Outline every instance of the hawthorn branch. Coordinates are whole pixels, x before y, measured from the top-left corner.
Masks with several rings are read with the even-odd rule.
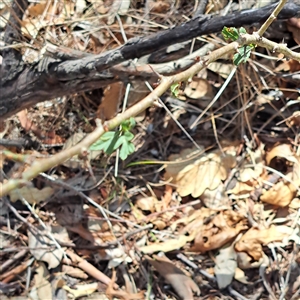
[[[107,130],[111,130],[117,127],[124,121],[139,114],[148,108],[154,105],[158,98],[170,88],[173,83],[185,81],[204,68],[209,64],[224,56],[237,50],[238,48],[248,44],[256,44],[281,53],[300,62],[300,54],[289,50],[285,45],[275,43],[264,38],[259,38],[256,33],[252,35],[246,34],[240,37],[240,39],[214,51],[186,70],[173,76],[162,76],[160,84],[147,96],[142,100],[128,109],[123,113],[118,115],[114,118],[97,127],[93,132],[88,135],[79,143],[73,147],[62,151],[54,156],[35,162],[22,174],[22,178],[18,179],[10,179],[0,187],[0,197],[7,195],[13,190],[20,187],[30,181],[41,173],[46,171],[66,161],[72,157],[81,153],[86,150],[102,136]]]
[[[270,26],[271,24],[276,18],[280,12],[283,8],[287,1],[288,0],[280,0],[278,4],[272,13],[268,18],[265,23],[261,26],[257,33],[261,37]]]
[[[183,24],[151,36],[139,37],[131,39],[124,45],[114,50],[102,54],[67,60],[45,57],[38,64],[28,65],[23,64],[20,53],[16,50],[8,47],[1,52],[13,53],[11,58],[7,53],[4,58],[0,76],[1,99],[0,108],[0,122],[23,109],[34,105],[39,102],[74,93],[82,92],[102,87],[117,81],[129,81],[128,75],[112,74],[108,69],[125,61],[141,57],[170,45],[192,39],[205,34],[220,32],[224,26],[233,26],[237,27],[265,21],[277,4],[273,4],[256,10],[251,9],[223,16],[198,16]],[[17,28],[19,31],[19,24],[18,20],[28,4],[26,0],[15,0],[13,9],[17,12],[18,18],[13,19],[13,13],[6,30],[16,30],[11,40],[7,41],[10,45],[17,37]],[[300,0],[290,0],[278,15],[277,19],[286,19],[300,15]]]
[[[264,48],[271,50],[271,52],[275,53],[275,52],[279,53],[284,54],[287,58],[296,60],[296,61],[300,62],[300,53],[293,51],[288,48],[286,44],[276,43],[265,38],[258,36],[257,33],[253,33],[255,34],[245,34],[241,36],[241,40],[242,40],[244,45],[255,44]]]

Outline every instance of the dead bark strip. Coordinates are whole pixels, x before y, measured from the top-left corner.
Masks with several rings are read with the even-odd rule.
[[[176,43],[180,43],[205,34],[220,32],[224,26],[231,27],[237,27],[265,21],[277,4],[273,4],[256,10],[252,9],[234,13],[226,16],[199,16],[187,22],[175,27],[158,33],[154,35],[130,39],[127,43],[116,49],[97,55],[91,55],[78,59],[74,58],[67,60],[45,57],[36,65],[24,65],[20,51],[10,48],[2,51],[3,61],[0,71],[1,78],[0,83],[1,100],[0,105],[0,122],[21,110],[43,101],[69,94],[100,88],[116,81],[130,81],[125,72],[117,76],[110,72],[109,68],[129,60],[141,57]],[[19,22],[28,4],[27,0],[15,0],[12,7],[13,11],[6,29],[5,38],[6,45],[12,45],[14,41],[20,40],[20,27]],[[300,15],[300,0],[288,1],[277,19],[286,19]]]

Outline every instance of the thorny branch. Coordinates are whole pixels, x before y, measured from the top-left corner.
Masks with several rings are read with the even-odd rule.
[[[120,80],[128,82],[129,78],[126,69],[116,75],[110,68],[126,61],[144,56],[153,52],[171,45],[192,39],[205,34],[220,32],[224,26],[233,26],[237,27],[265,21],[277,5],[272,4],[262,8],[246,10],[223,16],[212,16],[200,15],[187,22],[175,27],[150,36],[132,38],[121,47],[101,54],[88,56],[77,59],[57,59],[46,56],[37,64],[23,65],[19,52],[15,49],[9,48],[2,50],[14,54],[10,57],[4,54],[4,62],[2,66],[0,82],[2,97],[2,102],[0,106],[0,122],[23,109],[40,102],[65,95],[99,88]],[[300,11],[300,0],[288,2],[277,16],[278,19],[287,19],[298,15]],[[13,10],[16,6],[22,8],[18,10],[18,19],[13,19],[14,13],[11,18],[11,24],[17,24],[27,4],[26,0],[15,0]],[[5,41],[11,47],[13,41],[7,37]],[[8,31],[19,27],[15,25],[6,27]],[[142,80],[147,80],[148,74],[143,73],[134,76],[147,76]]]
[[[300,63],[300,54],[290,50],[284,45],[280,45],[264,38],[260,39],[257,39],[256,35],[249,35],[247,34],[242,36],[239,40],[214,51],[210,54],[206,56],[199,62],[194,65],[187,70],[173,76],[161,77],[159,86],[152,91],[148,96],[133,106],[129,108],[123,113],[97,127],[95,130],[79,143],[72,148],[64,150],[53,156],[32,164],[22,175],[22,179],[11,179],[3,185],[0,190],[0,197],[6,195],[11,191],[25,184],[40,174],[64,162],[72,157],[81,153],[86,150],[102,136],[107,130],[111,130],[117,127],[124,121],[139,114],[148,108],[156,104],[158,98],[171,87],[171,85],[177,82],[185,81],[204,68],[209,64],[224,56],[225,55],[234,51],[240,47],[247,44],[255,43],[261,46],[283,53],[288,57],[298,60]]]

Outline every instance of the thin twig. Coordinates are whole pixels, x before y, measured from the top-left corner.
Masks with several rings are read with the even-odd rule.
[[[5,261],[2,265],[0,269],[1,274],[3,272],[12,264],[16,261],[18,260],[27,254],[28,250],[26,249],[21,250],[19,253],[16,254],[11,258]]]
[[[266,266],[267,268],[266,264],[263,263],[260,267],[259,270],[260,277],[262,278],[263,282],[264,285],[269,294],[269,296],[271,299],[272,300],[277,300],[277,299],[272,290],[266,278],[265,274]]]
[[[269,27],[276,18],[284,6],[286,4],[287,0],[281,0],[278,4],[277,6],[269,17],[266,21],[260,28],[257,32],[257,34],[261,37]]]
[[[81,197],[86,200],[94,206],[98,208],[102,213],[104,212],[103,216],[105,217],[107,222],[108,218],[107,215],[109,215],[115,218],[116,219],[135,227],[140,229],[143,226],[140,226],[130,221],[126,220],[115,214],[104,208],[90,198],[81,191],[78,190],[74,187],[63,181],[56,179],[51,176],[44,173],[39,174],[57,185],[64,187],[64,188],[72,191],[77,195]]]
[[[226,80],[218,92],[209,104],[197,118],[190,127],[192,129],[196,126],[203,116],[216,102],[220,97],[230,82],[237,69],[237,67],[234,67],[228,76]]]
[[[238,299],[243,300],[250,300],[239,293],[230,286],[228,288],[229,293]]]
[[[160,98],[158,98],[158,100],[160,104],[166,111],[171,117],[172,119],[182,131],[187,137],[195,146],[197,149],[202,150],[202,149],[195,141],[181,124],[173,115],[172,113]],[[147,87],[148,87],[151,92],[153,92],[153,89],[149,83],[150,82],[145,82]]]

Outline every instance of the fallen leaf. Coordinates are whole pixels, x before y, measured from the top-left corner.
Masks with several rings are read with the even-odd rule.
[[[248,183],[246,184],[255,186],[257,183],[260,177],[266,172],[264,166],[265,166],[264,157],[264,145],[261,143],[259,147],[253,152],[250,152],[250,155],[251,159],[247,160],[245,160],[243,164],[240,166],[239,171],[237,178],[238,181],[241,182]],[[254,161],[254,166],[253,164]]]
[[[32,187],[28,187],[24,186],[24,187],[17,189],[13,190],[9,193],[10,199],[13,202],[17,201],[22,199],[20,198],[24,198],[28,203],[32,204],[36,204],[46,200],[48,198],[53,195],[54,191],[54,189],[50,187],[44,187],[44,188],[40,190],[36,188]]]
[[[239,252],[245,252],[249,254],[253,259],[257,261],[263,257],[263,253],[262,246],[265,246],[272,242],[276,242],[276,241],[280,242],[287,236],[292,234],[293,228],[285,226],[278,226],[272,225],[268,228],[262,229],[255,228],[253,227],[248,230],[235,245],[235,250]]]
[[[109,259],[108,268],[111,269],[118,267],[121,264],[127,264],[132,263],[132,256],[133,258],[135,254],[133,250],[130,250],[129,253],[124,251],[125,250],[121,247],[113,249],[108,249],[106,250],[107,256]],[[107,257],[106,259],[103,260],[107,260]]]
[[[227,191],[228,194],[240,195],[247,194],[252,191],[253,191],[254,187],[251,183],[238,181],[233,189]]]
[[[192,99],[198,100],[203,98],[206,99],[212,99],[214,95],[213,94],[212,85],[208,83],[209,82],[205,79],[194,77],[187,85],[184,90],[184,94],[188,97]]]
[[[61,137],[57,135],[54,131],[45,132],[27,117],[27,110],[23,110],[17,114],[21,124],[25,131],[30,131],[34,133],[39,139],[43,141],[43,144],[53,145],[54,144],[59,144],[63,141]],[[33,51],[32,54],[34,54]]]
[[[166,170],[172,174],[176,174],[181,170],[188,165],[189,165],[198,160],[201,156],[205,154],[205,148],[202,146],[198,146],[200,147],[199,149],[194,147],[192,148],[185,148],[178,154],[173,154],[169,156],[169,160],[170,162],[171,163],[166,166]]]
[[[286,159],[293,162],[293,166],[291,172],[284,176],[283,180],[278,182],[274,185],[271,188],[261,195],[260,199],[264,202],[281,207],[288,206],[294,198],[299,190],[300,182],[300,158],[293,156],[287,154]],[[284,179],[289,179],[287,180]]]
[[[118,112],[119,106],[124,96],[125,89],[124,88],[124,84],[121,82],[117,82],[109,85],[105,88],[103,92],[103,96],[101,100],[101,103],[98,108],[96,113],[97,117],[98,118],[104,121],[108,120],[114,117]]]
[[[178,194],[183,197],[191,194],[194,198],[201,196],[206,189],[215,190],[221,183],[221,182],[227,178],[228,171],[235,165],[236,161],[234,156],[227,154],[223,155],[220,151],[213,152],[208,154],[204,154],[199,158],[194,157],[191,155],[197,153],[194,149],[186,149],[178,155],[171,155],[169,159],[173,162],[167,165],[166,169],[165,178],[167,180],[172,179],[172,183],[176,185]],[[181,156],[181,160],[177,159]],[[202,152],[198,150],[198,153]]]
[[[245,252],[237,252],[237,261],[239,268],[244,269],[246,269],[259,268],[262,263],[264,262],[264,259],[263,255],[258,261],[253,261],[253,258],[250,256]]]
[[[184,246],[188,242],[192,241],[195,237],[195,233],[191,233],[189,236],[181,235],[176,239],[171,239],[164,242],[159,243],[155,243],[145,246],[139,247],[140,251],[146,254],[150,254],[156,252],[162,251],[163,252],[169,252],[174,250],[179,249]]]
[[[82,14],[86,8],[87,6],[87,4],[85,0],[76,0],[76,13],[80,15],[82,15]]]
[[[165,1],[160,0],[154,1],[151,0],[151,1],[148,0],[149,4],[148,3],[150,12],[161,13],[166,13],[170,8],[170,3],[168,3],[168,1],[163,0]]]
[[[300,200],[299,198],[295,198],[290,202],[289,207],[289,208],[297,210],[300,208]]]
[[[103,1],[104,0],[89,0],[89,2],[91,2],[93,6],[93,8],[97,13],[102,14],[106,14],[109,10],[109,6],[106,6]]]
[[[88,279],[88,275],[85,272],[78,268],[63,264],[62,267],[62,273],[66,274],[67,275],[72,277],[81,279],[85,280]]]
[[[272,149],[266,153],[266,159],[267,165],[270,165],[273,159],[278,158],[276,157],[282,158],[289,161],[294,163],[297,162],[295,155],[292,151],[291,149],[291,145],[287,144],[280,144],[275,146]]]
[[[222,78],[227,79],[229,75],[233,70],[236,67],[232,64],[228,64],[219,62],[212,62],[207,66],[207,70],[208,69],[220,75]]]
[[[50,296],[48,295],[52,295],[52,290],[50,282],[48,280],[50,275],[44,263],[43,262],[39,262],[39,264],[36,270],[36,273],[34,277],[35,283],[34,287],[37,291],[38,298],[41,300],[47,299]]]
[[[233,239],[243,230],[247,229],[246,220],[241,216],[237,214],[232,211],[226,211],[215,215],[209,223],[202,226],[198,231],[194,241],[194,245],[191,250],[192,251],[199,252],[203,253],[208,251],[220,248]]]
[[[211,209],[207,208],[203,206],[199,209],[195,210],[191,210],[190,214],[179,219],[173,223],[172,223],[170,227],[174,232],[178,226],[179,225],[185,225],[185,227],[179,233],[184,234],[189,233],[194,231],[194,228],[200,228],[203,224],[205,219],[211,216],[211,215],[215,214],[215,211]]]
[[[244,284],[249,284],[249,282],[246,276],[244,271],[241,269],[237,267],[235,270],[234,279]]]
[[[238,177],[238,181],[243,182],[248,184],[253,185],[257,184],[257,181],[263,173],[264,171],[264,165],[263,163],[259,163],[252,166],[241,166],[241,168]]]
[[[164,277],[168,283],[170,283],[173,288],[180,297],[184,300],[190,300],[194,299],[193,294],[194,292],[198,297],[200,294],[200,290],[196,283],[189,277],[180,269],[173,264],[162,252],[161,255],[154,255],[155,259],[147,258],[148,262],[160,273],[160,275]]]
[[[155,205],[157,201],[157,199],[153,197],[142,197],[144,198],[139,198],[136,202],[137,207],[144,211],[150,211],[152,214],[155,210]]]
[[[205,206],[211,209],[220,210],[228,209],[230,206],[230,201],[226,193],[225,192],[224,184],[221,182],[219,186],[214,190],[206,189],[200,197],[201,200]]]
[[[33,17],[37,17],[41,15],[44,11],[47,5],[47,1],[43,0],[38,3],[32,3],[28,6],[27,11],[28,15],[32,18]]]
[[[109,13],[110,14],[107,20],[107,24],[110,25],[114,23],[116,14],[121,15],[121,16],[126,15],[130,6],[130,1],[128,0],[114,0],[114,1],[110,8]]]
[[[289,205],[296,195],[297,191],[295,184],[288,182],[280,181],[274,185],[267,191],[261,195],[260,200],[267,203],[281,207],[284,207]]]
[[[48,264],[48,268],[51,269],[56,268],[60,263],[63,257],[64,251],[61,247],[58,249],[56,245],[47,235],[48,231],[44,230],[43,226],[38,226],[39,232],[33,235],[28,229],[28,244],[31,253],[37,260],[45,262]],[[61,241],[68,241],[68,235],[67,231],[62,227],[58,226],[54,226],[49,228],[52,235],[57,235]]]
[[[165,221],[160,217],[161,218],[151,218],[153,219],[149,221],[156,227],[154,228],[157,228],[158,230],[162,230],[167,227],[167,222]]]
[[[289,61],[291,60],[283,60],[284,56],[283,54],[278,54],[279,61],[283,61],[273,70],[276,72],[289,72],[290,70],[290,65]]]
[[[62,288],[72,295],[73,299],[76,299],[85,296],[93,294],[98,288],[98,284],[97,282],[95,283],[86,284],[80,285],[76,285],[76,289],[72,289],[65,285]]]

